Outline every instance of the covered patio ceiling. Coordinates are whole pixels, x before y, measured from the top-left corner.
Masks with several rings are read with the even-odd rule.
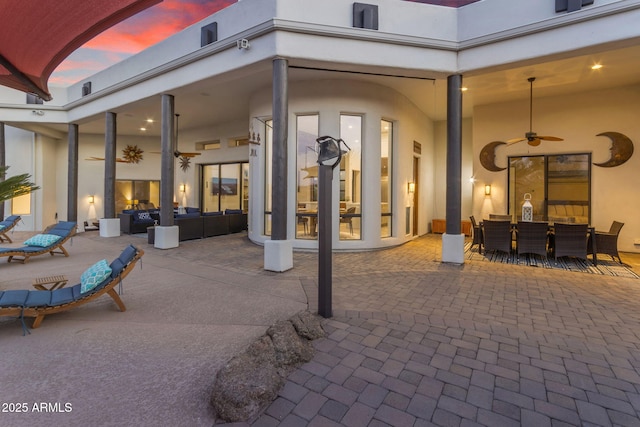
[[[48,88],[48,78],[54,70],[68,55],[98,34],[125,19],[161,1],[157,0],[76,0],[30,1],[0,0],[0,64],[0,84],[26,92],[33,93],[45,100],[52,100]]]
[[[565,95],[640,84],[640,45],[609,47],[605,50],[591,52],[568,58],[551,58],[543,62],[519,64],[464,74],[463,84],[468,88],[463,97],[463,117],[472,117],[474,106],[519,100],[525,101],[529,95],[529,84],[527,77],[537,77],[534,95],[536,98]],[[212,77],[171,91],[175,98],[176,112],[180,114],[180,130],[198,129],[243,118],[248,118],[250,96],[257,90],[271,87],[271,63],[267,61],[230,75]],[[309,63],[292,60],[289,75],[289,82],[331,79],[356,79],[388,86],[403,94],[435,120],[446,120],[446,77],[435,81],[431,80],[386,76],[382,74],[402,75],[396,70],[390,69],[377,71],[380,75],[352,73],[337,70],[331,71],[331,64],[313,65],[328,70],[314,70],[293,67],[310,67]],[[118,135],[143,135],[160,137],[160,95],[130,103],[115,110],[118,115]],[[79,123],[81,133],[104,134],[104,114],[86,119]],[[63,134],[67,131],[67,125],[42,122],[38,124]],[[591,65],[601,63],[604,67],[599,70],[591,70]],[[147,124],[146,119],[154,119],[155,123]],[[24,123],[14,125],[25,128]],[[139,130],[144,126],[146,131]]]

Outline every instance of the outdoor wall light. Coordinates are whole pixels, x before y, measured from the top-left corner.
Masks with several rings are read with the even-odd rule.
[[[88,198],[88,202],[91,204],[95,203],[94,202],[94,195],[90,195]]]
[[[487,196],[491,195],[491,185],[487,184],[486,186],[485,184],[485,195]]]
[[[408,193],[412,193],[411,194],[415,193],[415,182],[408,182]]]
[[[180,192],[183,193],[185,192],[185,184],[180,184],[179,189]]]

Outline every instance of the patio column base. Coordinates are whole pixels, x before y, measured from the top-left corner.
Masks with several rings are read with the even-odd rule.
[[[267,240],[264,244],[264,269],[268,271],[283,272],[293,268],[293,244],[291,240]]]
[[[99,218],[99,223],[100,237],[118,237],[121,235],[120,228],[120,218]]]
[[[160,249],[166,249],[175,248],[179,246],[179,227],[176,225],[172,226],[156,226],[154,231],[155,231],[154,247]]]
[[[442,261],[447,263],[464,264],[464,248],[465,236],[462,234],[453,235],[444,233],[442,236]]]

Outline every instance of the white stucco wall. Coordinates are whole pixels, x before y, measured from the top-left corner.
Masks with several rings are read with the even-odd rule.
[[[640,167],[640,156],[638,152],[640,133],[637,126],[637,107],[640,103],[640,86],[629,87],[564,96],[536,99],[533,121],[534,131],[541,135],[552,135],[564,138],[561,142],[543,141],[537,148],[522,142],[508,147],[502,146],[496,150],[496,164],[501,167],[507,167],[507,156],[564,153],[592,153],[592,162],[599,163],[609,159],[611,141],[606,137],[597,137],[599,133],[613,131],[627,135],[636,144],[635,152],[629,161],[617,167],[607,168],[592,166],[591,191],[592,209],[591,224],[599,230],[608,230],[613,219],[625,223],[619,238],[619,250],[640,252],[640,246],[633,244],[634,239],[640,238],[640,224],[635,220],[640,206],[640,201],[637,197],[637,172]],[[478,218],[487,218],[490,213],[507,213],[507,171],[489,172],[481,166],[478,158],[481,149],[489,142],[501,141],[522,136],[528,129],[528,102],[522,101],[475,107],[473,133],[474,173],[478,182],[474,191],[473,214]],[[484,197],[484,184],[492,184],[492,193],[490,197]]]

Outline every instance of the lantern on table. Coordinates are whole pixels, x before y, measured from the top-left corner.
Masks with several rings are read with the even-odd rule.
[[[533,220],[533,206],[530,201],[531,199],[531,194],[529,193],[525,193],[524,196],[524,202],[522,206],[522,221],[532,222]]]

